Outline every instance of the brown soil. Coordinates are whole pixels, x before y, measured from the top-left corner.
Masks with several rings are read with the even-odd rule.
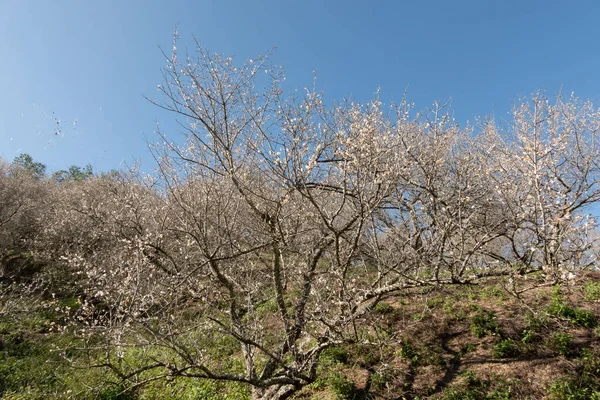
[[[385,307],[361,324],[363,339],[360,344],[345,347],[350,357],[344,365],[332,366],[354,384],[356,390],[350,395],[335,394],[327,384],[307,389],[298,398],[411,399],[476,399],[480,398],[501,399],[559,399],[562,395],[551,387],[560,379],[579,379],[584,363],[582,354],[591,354],[600,360],[599,328],[593,324],[585,326],[552,310],[550,306],[558,301],[567,306],[591,312],[600,320],[600,302],[585,295],[584,287],[587,282],[599,280],[600,274],[590,274],[575,285],[557,293],[550,287],[546,286],[527,291],[517,298],[504,289],[502,281],[491,281],[479,287],[458,287],[438,292],[416,292],[386,300],[390,307]],[[490,329],[479,337],[472,329],[476,316],[493,315]]]

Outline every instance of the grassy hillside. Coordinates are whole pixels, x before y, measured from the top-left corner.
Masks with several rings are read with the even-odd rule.
[[[355,334],[359,344],[330,348],[321,356],[320,379],[293,397],[300,399],[600,399],[600,274],[591,272],[568,288],[543,286],[525,293],[518,299],[508,293],[500,281],[491,280],[480,286],[449,287],[442,290],[417,290],[379,303],[369,317],[356,325]],[[245,399],[250,397],[249,388],[240,384],[187,379],[161,380],[149,375],[136,378],[149,380],[133,390],[123,391],[119,378],[106,368],[78,368],[90,364],[102,365],[102,355],[98,352],[95,359],[85,359],[71,328],[60,329],[64,312],[78,308],[76,299],[59,297],[37,300],[32,297],[23,299],[11,311],[0,315],[0,393],[3,399],[163,399]],[[224,363],[242,363],[236,345],[215,337],[207,351],[221,352]],[[136,363],[135,349],[124,349],[124,362]]]

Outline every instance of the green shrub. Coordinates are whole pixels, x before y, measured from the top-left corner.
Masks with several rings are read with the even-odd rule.
[[[443,305],[442,310],[447,314],[453,314],[456,309],[456,304],[451,300],[446,300],[444,304]]]
[[[475,301],[479,299],[479,293],[475,290],[479,290],[478,288],[468,287],[467,288],[467,298],[471,301]]]
[[[172,381],[168,381],[160,380],[152,382],[142,388],[136,398],[143,400],[153,400],[160,399],[183,400],[207,399],[214,400],[246,400],[250,398],[250,389],[248,385],[236,382],[230,382],[200,379],[179,378]]]
[[[491,335],[499,333],[499,328],[497,322],[495,313],[492,311],[483,311],[478,314],[472,317],[471,322],[471,331],[476,337],[481,338],[487,335]]]
[[[595,314],[591,311],[579,308],[574,308],[574,315],[571,321],[576,325],[588,328],[592,328],[596,326],[598,322]]]
[[[536,315],[531,312],[528,312],[525,316],[525,321],[527,324],[528,328],[534,330],[538,330],[542,328],[546,325],[547,321],[546,315],[544,314],[540,314]]]
[[[398,349],[398,354],[400,357],[410,361],[412,363],[418,363],[419,359],[419,355],[412,345],[413,344],[411,344],[407,342],[403,342],[399,350]]]
[[[488,383],[478,378],[472,370],[468,370],[461,375],[464,379],[464,384],[447,388],[444,392],[443,400],[478,400],[486,397],[484,397],[489,385]]]
[[[525,317],[525,321],[527,322],[527,326],[521,331],[521,342],[526,345],[539,342],[542,340],[542,329],[545,325],[546,321],[543,314],[537,316],[532,313],[528,313]]]
[[[348,354],[346,350],[340,346],[333,346],[326,349],[321,353],[320,357],[320,361],[326,364],[334,364],[339,363],[343,364],[347,363],[348,359]]]
[[[335,371],[336,372],[331,373],[327,380],[327,384],[339,400],[353,400],[358,399],[357,389],[354,383],[347,378],[339,372]]]
[[[585,299],[589,301],[599,301],[600,299],[600,282],[590,281],[586,283],[584,287]]]
[[[549,390],[550,399],[555,400],[600,400],[600,391],[592,389],[588,387],[581,387],[576,379],[563,377],[556,380],[552,385]]]
[[[594,354],[590,349],[582,349],[581,353],[578,359],[578,371],[574,374],[557,379],[550,388],[549,393],[551,399],[562,400],[582,400],[586,399],[596,400],[600,400],[600,358],[598,354]]]
[[[557,317],[566,319],[573,324],[576,325],[588,328],[592,328],[596,326],[598,322],[596,317],[593,312],[579,308],[571,306],[565,303],[559,291],[553,290],[552,301],[548,309],[549,314]]]
[[[487,300],[492,298],[496,298],[500,301],[502,301],[506,300],[506,297],[501,287],[497,286],[489,286],[481,290],[481,294],[480,295],[482,299]]]
[[[468,312],[468,310],[463,307],[457,306],[453,303],[445,303],[444,306],[444,311],[448,314],[452,316],[454,320],[458,322],[463,321],[467,318]]]
[[[427,298],[426,303],[427,307],[431,308],[435,308],[440,306],[440,305],[444,304],[444,298],[440,296],[440,297]]]
[[[463,354],[471,353],[471,352],[475,351],[476,347],[473,343],[462,344],[460,352]]]
[[[371,383],[371,387],[376,390],[380,390],[384,388],[389,381],[390,379],[388,375],[377,373],[375,373],[371,375],[370,381]]]
[[[418,365],[436,365],[445,368],[448,366],[448,358],[444,357],[444,351],[441,347],[433,346],[427,346],[419,353],[416,362],[418,362]]]
[[[98,399],[103,400],[132,400],[136,398],[129,392],[119,385],[111,385],[104,388],[100,391],[98,395]]]
[[[518,381],[507,381],[500,378],[489,380],[480,379],[471,369],[462,374],[464,381],[462,384],[455,385],[444,390],[443,400],[506,400],[510,399],[513,389],[513,385],[518,384]]]
[[[579,308],[569,306],[565,304],[558,305],[551,305],[549,310],[550,314],[555,316],[564,318],[570,321],[572,324],[588,328],[594,328],[597,324],[597,319],[593,312]]]
[[[382,301],[377,303],[373,309],[374,313],[386,315],[387,314],[391,314],[394,312],[394,308],[388,303]]]
[[[508,338],[503,340],[502,340],[496,344],[493,348],[492,353],[495,358],[509,358],[518,356],[521,353],[516,343],[512,339]]]
[[[418,322],[427,320],[431,318],[432,316],[432,314],[430,310],[429,309],[425,309],[422,311],[411,316],[412,320]]]
[[[569,355],[571,351],[572,342],[573,336],[565,332],[558,332],[551,336],[551,343],[556,350],[562,355]]]
[[[522,343],[527,345],[533,343],[535,343],[541,341],[542,337],[542,336],[533,329],[529,328],[530,329],[524,329],[521,333],[521,339]]]

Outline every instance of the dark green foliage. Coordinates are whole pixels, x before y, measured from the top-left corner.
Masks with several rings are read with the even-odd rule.
[[[8,249],[2,254],[0,254],[0,266],[3,270],[3,281],[13,283],[30,281],[33,276],[41,269],[41,264],[36,263],[30,252],[24,251],[20,251],[12,249]],[[4,290],[2,287],[0,290]]]
[[[352,355],[352,361],[354,361],[358,364],[365,366],[373,366],[382,361],[383,358],[392,358],[394,353],[395,347],[391,339],[375,327],[378,333],[380,339],[380,343],[364,343],[363,341],[377,340],[377,336],[369,336],[365,334],[364,339],[362,339],[360,344],[353,346]]]
[[[67,182],[78,181],[82,181],[91,178],[93,175],[93,170],[92,165],[88,164],[82,168],[78,166],[74,165],[70,166],[67,170],[60,170],[54,173],[52,176],[58,183]]]
[[[28,154],[21,154],[14,159],[12,164],[16,169],[17,171],[21,171],[37,179],[40,179],[44,177],[46,169],[45,165],[39,162],[35,162],[32,157]]]

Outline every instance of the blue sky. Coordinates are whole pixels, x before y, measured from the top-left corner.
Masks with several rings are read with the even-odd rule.
[[[52,1],[0,0],[0,157],[10,160],[24,151],[53,170],[90,163],[98,170],[108,170],[141,160],[144,170],[152,167],[145,141],[154,139],[155,122],[176,134],[172,117],[144,100],[143,95],[160,99],[156,87],[161,81],[161,68],[165,63],[158,47],[170,50],[173,28],[177,25],[185,46],[193,34],[210,50],[233,56],[239,61],[276,48],[271,62],[285,66],[289,85],[300,88],[311,85],[314,72],[327,102],[347,97],[366,102],[379,87],[384,100],[400,99],[405,90],[418,109],[437,101],[451,100],[456,119],[463,123],[492,113],[498,118],[506,118],[514,101],[540,88],[552,95],[561,90],[600,103],[600,43],[600,1],[478,1],[332,1],[324,0],[286,1],[281,0],[147,1]]]

